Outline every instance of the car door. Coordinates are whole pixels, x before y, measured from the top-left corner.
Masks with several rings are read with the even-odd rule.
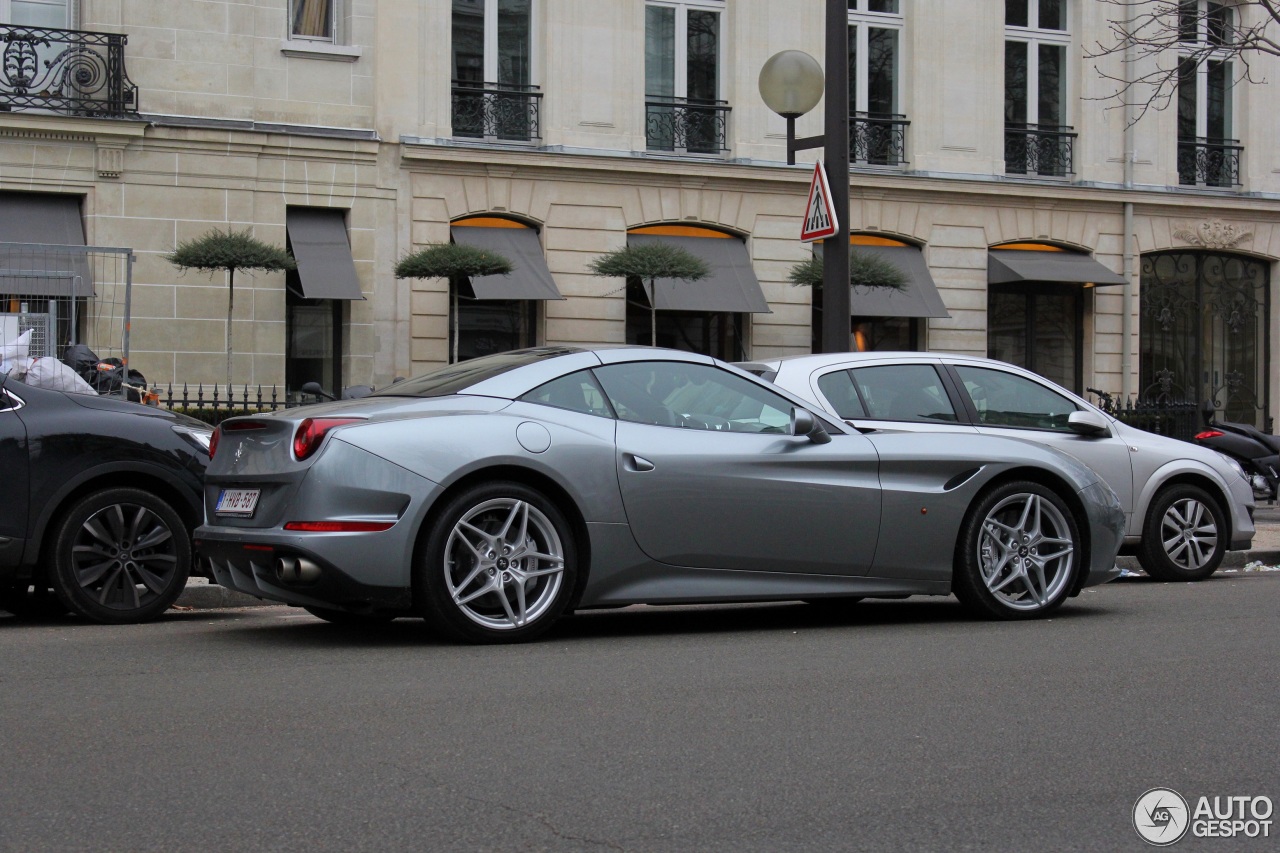
[[[1049,445],[1072,455],[1092,468],[1115,490],[1128,517],[1133,510],[1132,462],[1128,445],[1115,435],[1081,435],[1072,431],[1067,423],[1070,414],[1084,408],[1064,391],[1047,382],[995,367],[953,362],[950,366],[957,383],[967,395],[979,432],[1023,438]]]
[[[973,432],[935,364],[924,362],[881,363],[858,367],[844,367],[823,370],[813,378],[814,387],[826,402],[828,408],[859,429],[890,429],[917,432]]]
[[[618,416],[617,443],[619,481],[627,518],[639,546],[654,560],[685,567],[853,575],[869,575],[877,542],[881,509],[877,456],[869,441],[857,434],[834,434],[827,444],[788,434],[793,403],[751,380],[709,364],[646,361],[611,364],[594,370]]]
[[[19,413],[24,404],[21,398],[6,388],[0,388],[0,565],[17,563],[20,559],[22,546],[27,536],[29,501],[29,455],[26,428]],[[14,381],[8,379],[6,386]]]

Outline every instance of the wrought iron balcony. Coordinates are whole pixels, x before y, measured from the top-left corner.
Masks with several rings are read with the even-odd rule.
[[[491,141],[529,142],[540,139],[540,105],[542,94],[536,86],[504,86],[493,83],[468,83],[454,80],[452,86],[452,130],[455,137],[480,139]]]
[[[647,148],[652,151],[699,154],[719,154],[727,150],[727,122],[730,109],[726,101],[697,100],[649,96],[646,100],[646,126]]]
[[[1065,177],[1073,174],[1073,147],[1077,135],[1070,127],[1027,124],[1006,124],[1005,135],[1005,170],[1007,174],[1019,174],[1056,177]]]
[[[860,112],[850,115],[850,163],[855,164],[902,166],[905,162],[905,150],[906,130],[909,124],[904,115],[865,113]]]
[[[1243,149],[1238,140],[1228,139],[1180,138],[1178,142],[1177,163],[1180,185],[1234,188],[1240,184],[1240,160]]]
[[[0,24],[0,42],[4,50],[0,59],[0,111],[44,110],[83,116],[117,116],[138,112],[138,91],[126,74],[124,51],[127,35]]]

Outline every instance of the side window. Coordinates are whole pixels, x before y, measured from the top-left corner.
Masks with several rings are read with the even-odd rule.
[[[956,423],[958,418],[937,372],[933,366],[925,364],[903,364],[860,368],[851,371],[856,386],[864,402],[869,418],[926,423]]]
[[[818,387],[832,408],[841,418],[848,419],[864,418],[868,415],[859,398],[849,371],[843,370],[825,374],[818,379]]]
[[[589,370],[582,370],[548,382],[526,393],[521,399],[525,401],[612,419],[613,413],[601,390]]]
[[[639,362],[608,365],[594,370],[620,419],[633,422],[703,430],[761,433],[785,433],[789,425],[792,405],[788,400],[742,377],[712,366],[679,362]]]
[[[986,425],[1064,431],[1069,431],[1068,416],[1078,408],[1071,400],[1034,381],[1003,371],[977,367],[957,366],[957,371],[977,409],[979,423]]]

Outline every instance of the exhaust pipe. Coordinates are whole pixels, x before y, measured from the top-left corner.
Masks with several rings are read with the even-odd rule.
[[[312,561],[305,558],[286,557],[277,557],[275,564],[275,572],[277,579],[286,584],[308,584],[313,583],[319,579],[321,572],[320,567]]]

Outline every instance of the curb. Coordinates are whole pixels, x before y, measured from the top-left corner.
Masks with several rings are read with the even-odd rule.
[[[283,602],[266,600],[228,589],[201,577],[189,579],[183,592],[175,602],[173,607],[204,610],[273,605],[279,605]]]
[[[282,602],[262,599],[228,589],[203,578],[190,578],[184,591],[175,603],[174,607],[199,610],[267,606],[283,606]],[[1253,550],[1229,552],[1224,557],[1222,568],[1240,568],[1250,563],[1257,562],[1266,565],[1280,565],[1280,550]],[[1135,571],[1142,571],[1135,557],[1118,557],[1117,566]]]

